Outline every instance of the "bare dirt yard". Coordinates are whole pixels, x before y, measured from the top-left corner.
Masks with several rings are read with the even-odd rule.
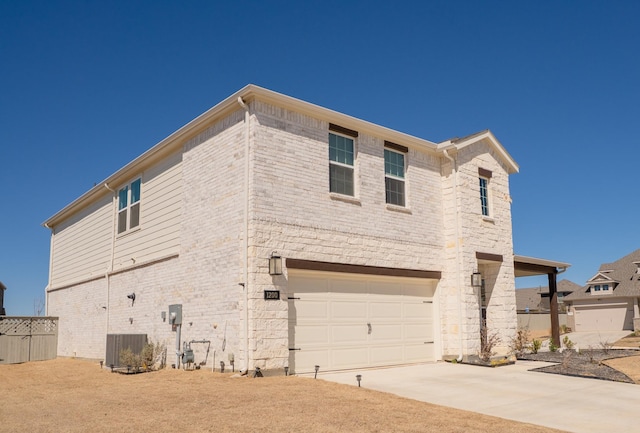
[[[0,366],[0,388],[3,394],[0,409],[0,432],[200,432],[494,432],[558,432],[552,429],[419,402],[376,391],[307,378],[291,377],[235,378],[230,374],[213,373],[209,370],[186,371],[167,369],[155,372],[132,375],[115,374],[91,362],[66,359]]]

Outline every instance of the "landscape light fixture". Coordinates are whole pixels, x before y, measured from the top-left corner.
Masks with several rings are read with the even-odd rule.
[[[288,376],[288,373],[289,367],[287,366],[284,367],[285,376]]]
[[[314,379],[318,378],[317,377],[317,374],[319,370],[320,366],[319,365],[315,365],[315,370]]]
[[[357,376],[356,374],[356,378],[358,383],[358,387],[360,387],[360,383],[362,378],[362,375],[358,374]]]
[[[482,284],[482,275],[480,272],[476,271],[471,275],[471,283],[472,287],[476,288],[480,288]]]
[[[274,252],[273,251],[269,259],[269,274],[273,276],[278,275],[282,275],[282,257],[278,255]]]

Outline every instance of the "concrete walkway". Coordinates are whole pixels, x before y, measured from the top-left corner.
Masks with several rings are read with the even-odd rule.
[[[636,385],[534,372],[527,370],[551,364],[531,361],[518,361],[515,365],[492,368],[442,362],[402,367],[319,374],[319,379],[357,386],[356,375],[362,374],[361,386],[421,401],[554,428],[572,432],[640,432],[640,422],[636,416],[640,399],[640,385]]]

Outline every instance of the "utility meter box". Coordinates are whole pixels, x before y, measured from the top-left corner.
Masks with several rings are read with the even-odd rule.
[[[172,304],[174,305],[169,305],[169,323],[173,325],[181,325],[182,323],[182,305],[180,304]]]

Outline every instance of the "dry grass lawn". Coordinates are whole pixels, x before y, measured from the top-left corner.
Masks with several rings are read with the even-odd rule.
[[[3,392],[0,407],[0,432],[228,432],[494,432],[552,432],[557,430],[419,402],[371,390],[306,378],[291,377],[233,378],[229,375],[202,370],[189,372],[170,370],[134,375],[113,374],[91,362],[65,359],[0,366],[0,385]]]

